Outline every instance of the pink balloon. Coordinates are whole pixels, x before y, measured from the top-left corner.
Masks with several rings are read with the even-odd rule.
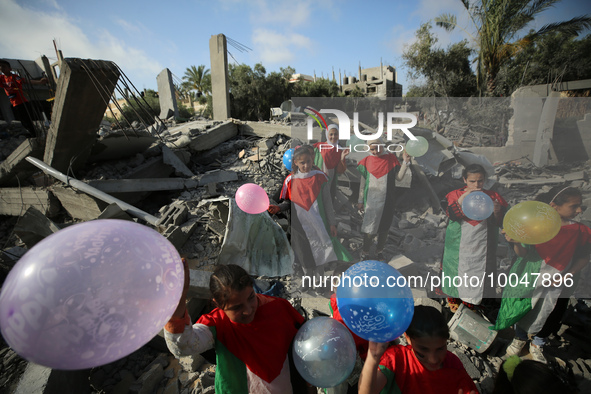
[[[71,226],[48,237],[29,250],[11,270],[5,281],[0,294],[0,329],[5,340],[18,354],[32,362],[56,369],[71,370],[91,368],[109,363],[126,356],[143,346],[157,334],[171,317],[179,302],[184,282],[184,273],[181,258],[173,245],[156,231],[134,222],[110,219],[91,221]]]
[[[250,214],[258,214],[267,210],[269,206],[269,199],[265,190],[261,187],[252,183],[248,183],[241,186],[237,191],[235,197],[236,202],[239,208],[243,211]]]

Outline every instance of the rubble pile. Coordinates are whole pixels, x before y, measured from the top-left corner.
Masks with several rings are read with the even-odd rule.
[[[158,219],[154,227],[175,245],[182,256],[187,258],[192,272],[191,285],[199,295],[192,298],[189,304],[190,314],[195,319],[212,308],[208,302],[206,272],[212,272],[225,241],[231,199],[240,185],[251,182],[263,186],[273,203],[278,203],[278,193],[288,172],[282,164],[283,154],[295,144],[288,136],[289,128],[284,122],[253,124],[231,120],[224,122],[194,121],[164,129],[156,128],[114,131],[104,127],[86,165],[71,171],[69,175],[135,206]],[[167,350],[162,337],[158,336],[147,345],[130,355],[108,365],[83,371],[50,371],[55,378],[72,379],[82,376],[87,386],[79,386],[71,392],[105,393],[214,393],[215,358],[207,354],[176,360]],[[3,214],[0,224],[1,267],[4,276],[27,249],[54,230],[81,221],[112,217],[136,220],[130,213],[79,191],[37,171],[29,178],[19,179],[20,187],[37,187],[55,194],[58,201],[53,213],[28,211],[19,218]],[[412,188],[400,192],[401,209],[396,213],[384,255],[401,273],[424,276],[439,274],[447,218],[439,204],[425,202],[424,191],[413,182]],[[530,199],[556,185],[575,186],[582,190],[586,207],[591,200],[588,163],[536,167],[526,160],[496,164],[493,190],[502,194],[511,205]],[[561,331],[553,339],[549,354],[555,358],[556,367],[572,378],[583,392],[591,388],[591,344],[588,340],[590,322],[580,319],[573,300]],[[362,242],[360,230],[362,217],[355,207],[359,185],[355,162],[349,159],[348,170],[340,179],[334,205],[341,242],[358,258]],[[514,336],[511,329],[499,333],[494,345],[483,355],[456,341],[450,341],[449,349],[458,355],[483,394],[490,392],[506,346]],[[313,298],[303,292],[300,278],[288,275],[275,277],[260,276],[256,284],[261,290],[285,297],[308,317],[331,314],[325,293]],[[0,375],[0,386],[14,390],[31,374],[40,374],[2,342],[0,359],[4,367]],[[450,191],[461,185],[452,166],[435,176],[415,161],[413,171],[421,172],[430,185],[430,192],[440,200]],[[25,139],[17,127],[0,124],[0,132],[3,136],[0,161],[6,159]],[[513,257],[511,248],[501,239],[498,252],[501,270],[508,270]],[[420,302],[429,303],[444,311],[444,301],[425,291]],[[284,231],[288,229],[288,216],[278,215],[273,218]],[[582,220],[591,225],[591,210],[585,210]]]

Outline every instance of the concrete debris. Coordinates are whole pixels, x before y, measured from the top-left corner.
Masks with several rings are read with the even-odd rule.
[[[232,197],[243,183],[255,183],[266,189],[272,203],[278,203],[281,186],[288,173],[281,161],[286,150],[300,143],[290,138],[290,122],[306,122],[306,116],[278,116],[278,122],[244,122],[232,119],[209,121],[197,118],[177,125],[177,120],[159,121],[141,131],[141,123],[132,129],[135,134],[102,125],[92,110],[91,134],[80,141],[72,136],[81,119],[63,119],[52,125],[47,143],[25,138],[18,123],[0,123],[0,132],[7,135],[0,148],[0,245],[0,278],[4,278],[26,250],[59,229],[78,222],[107,218],[133,220],[153,227],[169,240],[189,262],[190,282],[187,304],[193,321],[210,310],[209,278],[216,264],[239,263],[253,275],[261,291],[275,291],[308,317],[330,315],[328,292],[304,293],[302,278],[294,274],[288,213],[249,215],[238,209]],[[528,159],[492,160],[490,151],[466,147],[477,140],[490,146],[497,143],[459,124],[452,114],[439,116],[442,134],[423,127],[416,132],[429,140],[429,155],[413,159],[412,176],[392,204],[397,208],[384,253],[385,260],[405,276],[426,277],[439,275],[447,218],[442,201],[447,193],[462,186],[461,170],[470,163],[484,164],[489,179],[486,187],[499,192],[511,205],[534,198],[554,185],[578,187],[583,193],[583,206],[591,204],[588,162],[542,164],[548,143],[544,139],[536,150],[537,166]],[[214,393],[215,357],[208,353],[177,359],[168,354],[161,334],[147,345],[116,362],[79,373],[84,379],[25,362],[1,341],[0,360],[5,369],[0,375],[0,385],[14,392],[46,392],[58,381],[62,392],[70,392],[63,378],[70,375],[77,386],[73,392],[155,393]],[[562,369],[573,373],[582,389],[591,383],[591,346],[585,343],[591,320],[583,320],[573,297],[561,334],[552,335],[548,353]],[[360,186],[356,159],[348,158],[346,173],[340,176],[334,203],[340,241],[359,261],[363,238],[360,229],[363,218],[354,206]],[[481,355],[459,341],[450,341],[449,349],[457,354],[483,394],[491,392],[505,349],[513,337],[513,329],[501,331],[487,352]],[[415,303],[431,305],[448,314],[444,301],[424,289],[414,289]],[[513,256],[510,246],[501,237],[497,250],[500,272],[508,272]],[[585,209],[579,220],[591,225],[591,209]],[[75,76],[57,94],[70,94]],[[327,274],[338,273],[342,265],[327,267]],[[62,100],[61,108],[78,106]],[[40,165],[49,176],[40,173],[35,165]]]

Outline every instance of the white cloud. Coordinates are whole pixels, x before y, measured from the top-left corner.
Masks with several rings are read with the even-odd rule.
[[[55,39],[65,57],[89,58],[113,61],[133,80],[137,78],[154,78],[164,67],[140,49],[128,45],[120,38],[114,36],[106,30],[85,31],[71,18],[63,11],[49,13],[23,7],[13,0],[2,0],[2,13],[0,13],[0,24],[3,28],[2,39],[0,43],[0,52],[3,57],[31,60],[35,59],[43,54],[55,60],[55,53],[51,39]],[[131,29],[135,25],[127,24]]]
[[[145,27],[143,25],[139,24],[140,23],[136,24],[133,23],[120,18],[116,18],[115,23],[122,27],[125,31],[129,33],[134,34],[142,33],[142,31],[146,31]]]
[[[313,43],[308,37],[294,33],[283,34],[267,29],[255,29],[253,33],[253,39],[255,55],[261,60],[263,64],[279,64],[283,65],[288,64],[296,59],[296,52],[302,49],[306,49],[310,51],[313,49]]]

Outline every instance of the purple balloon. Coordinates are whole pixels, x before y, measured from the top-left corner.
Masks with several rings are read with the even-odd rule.
[[[71,226],[48,237],[29,250],[11,270],[5,281],[0,294],[0,329],[5,340],[18,354],[29,361],[55,369],[72,370],[90,368],[106,364],[126,356],[143,346],[157,334],[171,317],[178,304],[184,284],[184,272],[181,258],[172,244],[156,231],[135,222],[111,219],[91,221]]]
[[[269,207],[269,199],[265,190],[258,185],[252,183],[248,183],[241,186],[237,191],[235,197],[236,202],[239,208],[243,211],[250,214],[258,214],[266,211]]]

